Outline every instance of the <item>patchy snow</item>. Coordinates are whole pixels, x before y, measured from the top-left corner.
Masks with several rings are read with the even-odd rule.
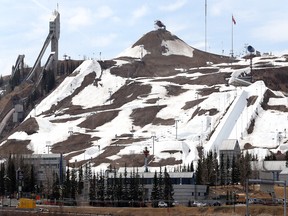
[[[161,46],[165,47],[165,51],[162,52],[162,54],[166,56],[171,55],[181,55],[189,57],[193,57],[193,53],[194,49],[182,41],[178,39],[174,40],[170,40],[162,41],[162,42]]]
[[[71,161],[79,161],[95,157],[104,152],[105,148],[110,145],[115,137],[122,134],[130,134],[133,128],[133,138],[145,138],[140,141],[126,146],[116,154],[107,158],[113,161],[125,155],[142,154],[145,147],[149,148],[150,154],[154,153],[156,162],[166,158],[173,157],[177,160],[182,160],[183,165],[190,164],[193,160],[195,165],[198,158],[196,147],[201,144],[206,151],[217,149],[224,139],[238,139],[242,149],[247,142],[256,147],[248,151],[258,155],[259,160],[263,158],[271,151],[279,151],[284,152],[288,150],[288,128],[287,124],[288,114],[284,112],[269,110],[262,110],[261,105],[266,88],[264,82],[259,81],[247,87],[240,87],[217,85],[219,91],[203,97],[197,92],[208,86],[200,85],[180,85],[186,91],[176,96],[167,95],[167,86],[176,85],[158,78],[147,78],[135,79],[135,81],[152,86],[151,92],[141,96],[117,109],[119,115],[110,122],[98,127],[95,131],[86,132],[85,128],[77,126],[89,116],[93,111],[77,115],[58,115],[64,110],[60,109],[50,116],[45,116],[44,112],[67,97],[72,95],[78,87],[80,87],[85,77],[89,74],[95,72],[98,79],[102,69],[97,61],[89,60],[84,62],[30,113],[27,118],[35,117],[39,127],[37,133],[29,134],[19,131],[12,134],[8,139],[31,140],[28,147],[36,153],[48,153],[47,144],[51,145],[68,139],[70,130],[74,133],[88,133],[93,137],[100,137],[98,141],[93,141],[92,146],[86,149],[84,153],[71,158]],[[80,106],[83,110],[112,103],[109,99],[112,94],[125,85],[126,79],[111,74],[109,70],[104,70],[98,86],[91,84],[72,97],[72,104]],[[156,118],[174,120],[169,125],[158,125],[148,124],[143,127],[135,126],[130,116],[134,109],[157,105],[166,106],[157,113]],[[180,41],[162,41],[167,48],[165,55],[184,55],[193,58],[193,49]],[[229,64],[213,65],[206,68],[218,68],[220,73],[232,73],[232,78],[237,78],[242,72],[250,72],[249,61],[241,60],[233,65],[247,65],[242,69],[232,69]],[[269,105],[282,105],[288,107],[288,97],[279,92],[274,92],[280,98],[273,98],[269,99]],[[174,68],[180,71],[182,76],[196,78],[203,75],[201,72],[191,73],[180,68]],[[125,56],[139,58],[139,46],[127,50]],[[200,104],[184,109],[186,102],[193,102],[199,99],[204,99]],[[252,96],[258,96],[253,105],[247,106],[247,99]],[[247,134],[247,129],[254,118],[255,124],[252,134]],[[68,119],[72,117],[78,117],[78,119],[60,123],[54,120]],[[105,163],[98,166],[96,170],[105,170],[109,164]],[[208,111],[203,114],[194,115],[197,108]],[[129,62],[116,60],[118,66]],[[155,104],[144,103],[152,99],[156,100]],[[214,115],[209,115],[209,110],[215,110]],[[261,58],[255,58],[255,63],[262,61]],[[148,53],[143,49],[144,55]],[[152,134],[155,138],[153,143]]]
[[[125,50],[116,56],[116,58],[121,57],[129,57],[141,59],[142,58],[146,55],[150,53],[146,50],[145,49],[144,45],[137,45],[139,46],[130,47]]]

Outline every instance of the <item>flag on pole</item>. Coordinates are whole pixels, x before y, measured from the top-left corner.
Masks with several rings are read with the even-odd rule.
[[[232,21],[234,25],[236,25],[236,21],[233,15],[232,16]]]

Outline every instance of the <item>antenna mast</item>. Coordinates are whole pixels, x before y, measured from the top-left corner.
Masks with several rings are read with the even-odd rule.
[[[205,0],[205,51],[207,51],[207,0]]]

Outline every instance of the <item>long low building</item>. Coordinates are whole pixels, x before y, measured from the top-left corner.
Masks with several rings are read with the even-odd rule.
[[[189,201],[199,200],[203,200],[207,198],[208,194],[208,189],[207,185],[196,185],[195,182],[195,176],[194,172],[171,172],[167,173],[169,174],[173,187],[174,191],[173,199],[179,203],[180,204],[184,205],[188,205]],[[138,174],[142,180],[142,181],[144,188],[144,199],[147,201],[151,201],[150,199],[153,186],[153,181],[155,173],[153,172],[138,172]],[[114,173],[108,173],[108,179],[110,178],[114,178]],[[124,171],[122,169],[118,171],[117,176],[119,176],[121,172],[123,177]],[[129,172],[131,171],[127,170],[128,175],[126,177],[130,178]],[[159,174],[159,172],[156,173]]]

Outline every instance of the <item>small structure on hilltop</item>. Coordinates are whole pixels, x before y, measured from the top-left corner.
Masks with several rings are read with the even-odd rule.
[[[156,20],[154,24],[156,30],[161,29],[162,29],[166,30],[166,26],[159,20]]]

